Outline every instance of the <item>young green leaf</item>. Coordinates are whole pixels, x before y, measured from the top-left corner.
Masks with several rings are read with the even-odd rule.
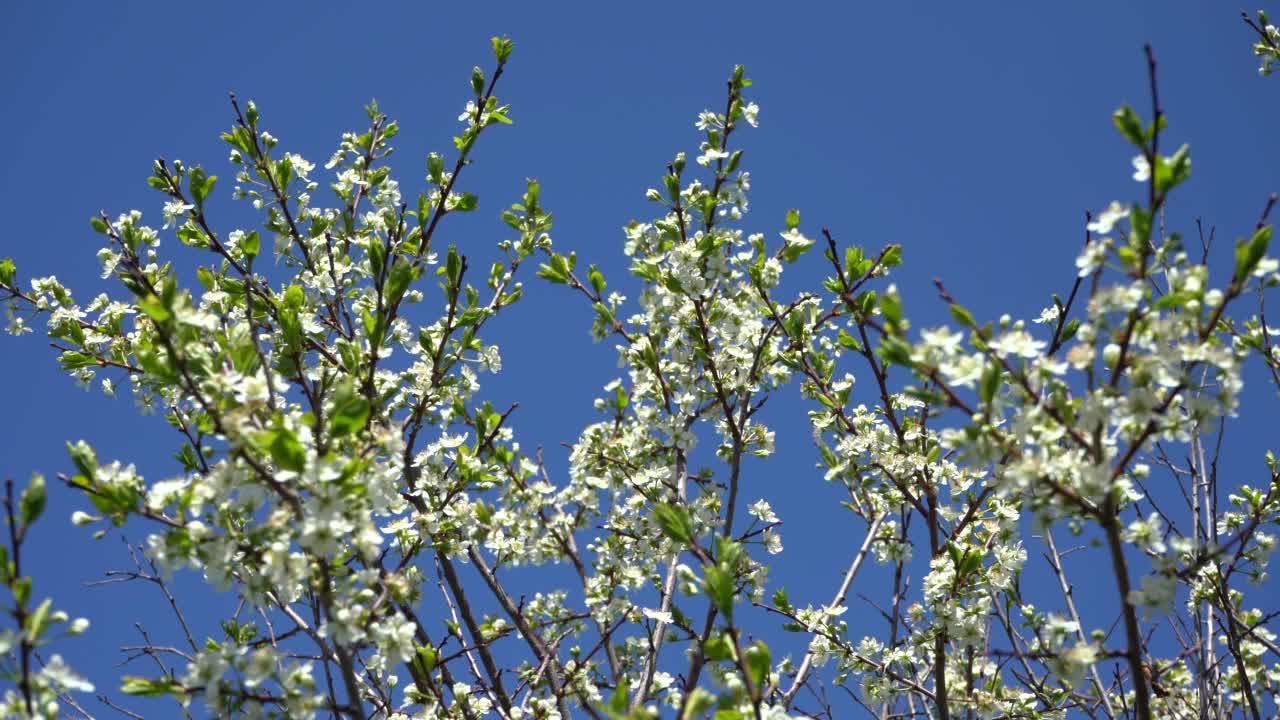
[[[664,534],[673,540],[687,544],[692,543],[694,536],[694,527],[692,519],[687,509],[672,504],[663,503],[654,506],[653,510],[655,520]]]
[[[37,474],[32,477],[30,482],[21,495],[19,503],[22,521],[24,526],[29,526],[38,519],[45,509],[47,501],[47,491],[45,481],[42,475]]]
[[[768,647],[761,641],[757,641],[744,651],[744,659],[753,684],[758,691],[765,686],[766,681],[769,677],[771,669],[771,655]]]
[[[301,472],[305,469],[306,461],[306,451],[297,437],[291,430],[281,428],[275,431],[269,448],[272,458],[280,468],[297,472]]]
[[[727,619],[731,619],[733,614],[733,601],[736,594],[736,575],[732,570],[716,565],[706,566],[704,580],[705,592],[715,606]]]
[[[1128,105],[1123,105],[1113,113],[1113,122],[1124,138],[1136,147],[1143,148],[1146,142],[1145,133],[1140,119],[1135,111]]]

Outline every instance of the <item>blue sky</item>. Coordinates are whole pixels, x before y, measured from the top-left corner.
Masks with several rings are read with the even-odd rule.
[[[103,289],[89,216],[140,208],[159,225],[160,197],[144,184],[154,157],[181,158],[230,179],[225,147],[216,137],[232,120],[226,92],[257,100],[267,126],[286,148],[323,163],[342,132],[360,127],[370,97],[402,124],[394,166],[405,190],[417,191],[427,151],[450,149],[472,64],[489,64],[488,37],[509,33],[517,47],[499,91],[516,124],[483,136],[465,182],[480,195],[480,212],[450,219],[445,238],[486,258],[504,234],[497,213],[517,199],[527,176],[540,178],[558,247],[595,262],[626,292],[621,226],[654,213],[643,196],[676,150],[696,150],[695,113],[722,104],[723,82],[734,63],[746,64],[761,127],[740,136],[753,181],[751,229],[780,231],[786,208],[799,207],[807,233],[826,225],[843,244],[902,243],[906,262],[896,279],[917,327],[946,317],[930,283],[936,275],[979,316],[1038,314],[1051,292],[1068,290],[1086,209],[1136,197],[1126,148],[1111,126],[1110,112],[1123,101],[1149,113],[1142,43],[1156,47],[1170,143],[1190,142],[1195,172],[1168,212],[1169,226],[1190,233],[1198,216],[1226,242],[1250,230],[1268,192],[1278,189],[1280,86],[1258,77],[1247,30],[1233,4],[1200,2],[940,3],[737,4],[700,10],[676,3],[314,4],[28,3],[10,6],[0,27],[5,161],[0,166],[0,256],[13,256],[23,277],[55,274],[87,301]],[[52,351],[36,336],[0,339],[0,370],[6,411],[0,414],[0,474],[18,478],[68,469],[63,441],[84,437],[106,458],[133,461],[153,480],[174,472],[175,439],[159,417],[138,418],[129,399],[87,394],[58,372]],[[505,348],[505,372],[484,386],[495,404],[522,403],[513,421],[526,448],[544,444],[553,469],[564,470],[563,448],[594,416],[590,402],[617,372],[612,347],[590,343],[590,310],[577,296],[528,278],[525,300],[490,333]],[[771,409],[780,451],[775,461],[750,465],[746,497],[769,497],[785,522],[783,566],[774,573],[796,599],[825,602],[858,538],[845,534],[835,492],[816,473],[803,403],[787,398]],[[96,621],[89,637],[61,649],[103,688],[112,687],[117,646],[137,639],[131,623],[145,618],[162,626],[163,599],[149,589],[81,588],[105,568],[129,564],[118,538],[97,542],[65,521],[80,500],[53,486],[50,515],[33,540],[37,592],[57,595],[59,605]],[[787,286],[818,281],[823,271],[815,253]],[[231,222],[245,214],[228,200],[229,181],[213,207]],[[1260,445],[1265,430],[1254,422],[1238,436],[1242,448]],[[178,588],[200,609],[201,584],[188,578]]]

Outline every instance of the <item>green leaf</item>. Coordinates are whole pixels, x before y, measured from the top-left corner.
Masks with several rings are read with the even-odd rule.
[[[284,337],[285,350],[296,350],[302,345],[302,339],[301,310],[305,303],[305,293],[299,285],[292,285],[285,289],[281,303],[282,308],[279,314],[280,329]]]
[[[462,261],[461,256],[457,253],[456,246],[451,245],[448,250],[445,269],[445,273],[451,287],[457,286],[462,270]]]
[[[198,458],[193,448],[189,444],[185,443],[181,447],[181,449],[172,457],[182,464],[185,471],[190,472],[194,472],[198,466]]]
[[[245,235],[241,240],[239,246],[246,258],[253,259],[260,253],[260,237],[257,231],[252,231]]]
[[[491,38],[492,49],[495,58],[500,64],[506,62],[510,55],[514,46],[514,42],[507,37],[499,37],[495,36]]]
[[[665,188],[667,192],[669,200],[674,204],[679,202],[680,194],[679,177],[669,174],[664,176],[663,180]]]
[[[896,267],[902,263],[902,249],[900,245],[890,245],[884,252],[881,259],[881,266],[888,268]]]
[[[189,171],[188,177],[190,192],[195,205],[199,208],[202,207],[205,201],[212,191],[218,176],[208,176],[200,166],[196,166]]]
[[[555,284],[567,284],[569,280],[570,267],[564,256],[557,253],[551,253],[549,257],[549,263],[541,264],[539,270],[536,274],[537,277],[547,280]]]
[[[993,400],[999,387],[1001,378],[1001,369],[997,362],[991,362],[988,365],[980,381],[979,394],[983,403],[989,405]]]
[[[297,285],[290,285],[284,292],[282,300],[283,306],[287,309],[295,311],[301,310],[305,303],[305,292],[301,286]]]
[[[1187,306],[1190,302],[1199,300],[1202,294],[1185,291],[1176,291],[1165,295],[1155,302],[1153,307],[1158,310],[1166,310],[1174,308],[1182,308]]]
[[[800,212],[796,209],[790,209],[786,212],[785,223],[787,230],[794,230],[800,225]]]
[[[168,362],[167,358],[156,352],[154,348],[149,346],[141,344],[134,349],[134,355],[138,365],[155,378],[165,381],[171,381],[176,379],[176,374]]]
[[[197,268],[196,272],[198,281],[207,291],[211,291],[214,289],[215,285],[213,273],[207,268],[202,266]]]
[[[269,448],[272,458],[280,468],[297,472],[301,472],[305,469],[306,461],[306,451],[294,433],[288,429],[280,429],[275,431]]]
[[[376,278],[381,278],[384,269],[386,258],[386,249],[381,240],[375,237],[370,239],[366,248],[366,252],[370,273]]]
[[[962,556],[962,550],[954,542],[948,541],[946,544],[946,551],[954,566],[958,568],[961,562]]]
[[[430,673],[436,666],[438,659],[438,654],[435,648],[431,646],[418,646],[416,649],[416,661],[421,669],[426,673]]]
[[[221,139],[246,155],[252,155],[252,146],[247,139],[249,137],[246,130],[240,127],[236,127],[230,132],[225,132],[220,135]]]
[[[689,694],[681,720],[690,720],[703,717],[705,713],[715,701],[715,696],[703,688],[696,688]]]
[[[23,525],[28,526],[37,520],[45,509],[47,501],[47,491],[45,481],[42,475],[36,474],[22,493],[19,504]]]
[[[813,246],[814,242],[812,239],[801,236],[800,237],[786,240],[780,256],[788,263],[794,263]]]
[[[0,261],[0,286],[13,287],[16,272],[16,268],[12,258],[5,258]]]
[[[97,359],[90,355],[74,351],[65,351],[59,355],[58,360],[61,369],[65,371],[70,371],[86,367],[90,367],[98,365]]]
[[[664,534],[675,541],[688,544],[692,543],[695,531],[691,515],[686,508],[666,503],[655,505],[653,510],[655,519]]]
[[[274,172],[277,185],[281,188],[287,188],[289,184],[295,176],[292,160],[287,156],[276,162],[274,166]]]
[[[478,196],[472,193],[462,193],[456,196],[450,207],[451,211],[466,212],[474,211],[478,206]]]
[[[407,261],[399,260],[393,264],[384,293],[391,304],[398,303],[417,276],[415,265]]]
[[[1267,225],[1257,230],[1249,241],[1238,244],[1235,251],[1236,266],[1234,278],[1239,282],[1243,282],[1255,269],[1266,253],[1272,233],[1272,225]]]
[[[364,397],[353,392],[349,384],[336,390],[330,425],[331,431],[334,436],[341,436],[357,432],[363,428],[367,422],[371,407],[369,401]]]
[[[733,614],[733,601],[736,594],[736,575],[732,570],[718,566],[708,566],[705,570],[704,586],[706,593],[712,602],[727,619],[731,619]]]
[[[628,706],[628,694],[625,686],[620,685],[615,691],[609,700],[608,709],[611,716],[616,717],[622,717],[626,713]]]
[[[41,602],[27,619],[25,631],[27,644],[35,644],[43,634],[49,624],[49,615],[52,605],[52,599],[48,598]]]
[[[964,307],[954,303],[950,305],[951,314],[956,321],[963,326],[970,329],[976,329],[977,325],[976,321],[971,313]]]
[[[902,320],[902,312],[900,300],[894,293],[886,293],[880,297],[880,305],[881,311],[886,320],[890,330],[896,333],[901,330]]]
[[[473,92],[478,97],[484,96],[485,78],[483,70],[477,66],[473,68],[470,81]]]
[[[767,646],[762,641],[758,641],[744,651],[744,660],[754,686],[758,691],[763,688],[771,670],[771,655]]]
[[[1141,121],[1136,112],[1129,105],[1123,105],[1113,113],[1113,122],[1124,138],[1135,146],[1141,148],[1145,146],[1146,138]]]
[[[80,474],[92,482],[98,465],[95,453],[87,443],[82,441],[75,443],[66,443],[69,455]]]
[[[899,365],[905,367],[913,367],[915,363],[912,359],[910,346],[904,341],[898,338],[890,336],[885,336],[877,348],[878,355],[887,363]]]
[[[713,662],[721,662],[734,659],[734,647],[731,641],[722,633],[709,638],[703,647],[704,656],[709,660]]]
[[[848,350],[856,352],[860,351],[862,347],[860,342],[842,328],[838,330],[837,339],[837,343],[842,347]]]
[[[180,241],[189,246],[200,249],[208,248],[210,244],[203,231],[193,222],[189,220],[175,230],[175,232]]]
[[[452,141],[455,147],[464,156],[468,153],[475,140],[476,136],[474,128],[468,128],[462,135],[453,137]]]
[[[25,606],[30,598],[32,582],[30,576],[24,576],[18,578],[12,582],[11,589],[15,602],[19,606]]]
[[[154,295],[147,295],[139,300],[137,304],[140,309],[158,325],[162,325],[172,316],[170,312],[164,305],[161,299]]]
[[[125,676],[121,688],[122,693],[139,697],[157,697],[180,692],[181,688],[174,681],[167,678],[152,679],[134,676]]]
[[[855,307],[850,309],[859,311],[864,315],[870,315],[876,307],[878,296],[875,290],[866,290],[859,294],[855,299]]]
[[[427,157],[427,177],[434,184],[439,185],[443,183],[443,177],[444,159],[439,153],[431,152]],[[420,218],[421,222],[426,218]]]
[[[718,205],[717,197],[708,193],[702,197],[701,213],[704,218],[712,218]]]
[[[1189,145],[1183,144],[1171,157],[1159,159],[1155,173],[1158,188],[1163,192],[1167,192],[1182,183],[1189,178],[1191,171],[1191,162],[1189,156]]]
[[[716,557],[719,565],[732,571],[739,566],[744,556],[744,551],[741,544],[719,535],[715,537],[716,553]]]
[[[726,176],[733,173],[739,166],[743,155],[743,150],[737,150],[732,152],[725,168],[724,173]]]
[[[1070,319],[1063,327],[1059,343],[1064,343],[1074,338],[1080,328],[1081,322],[1079,319]]]
[[[597,295],[601,295],[607,286],[604,278],[602,274],[595,265],[590,265],[588,273],[588,279]]]

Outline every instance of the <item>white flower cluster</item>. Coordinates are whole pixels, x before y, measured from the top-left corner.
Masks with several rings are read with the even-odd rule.
[[[178,472],[148,484],[131,464],[103,463],[85,442],[68,447],[77,472],[66,480],[92,503],[71,520],[103,534],[127,522],[147,523],[146,556],[162,589],[176,571],[195,571],[240,607],[199,645],[163,655],[160,678],[129,677],[125,692],[202,703],[211,716],[429,718],[790,717],[820,682],[842,686],[882,716],[1062,718],[1083,708],[1108,716],[1197,717],[1202,707],[1259,716],[1258,698],[1280,686],[1270,608],[1245,585],[1264,583],[1280,517],[1280,463],[1268,455],[1265,482],[1220,488],[1216,450],[1243,396],[1247,362],[1261,362],[1280,386],[1280,345],[1262,315],[1239,317],[1238,305],[1280,283],[1265,221],[1236,249],[1231,273],[1215,273],[1158,226],[1168,194],[1190,174],[1188,150],[1158,154],[1163,118],[1145,125],[1126,107],[1114,119],[1136,151],[1134,180],[1146,184],[1145,204],[1112,202],[1090,220],[1071,289],[1032,318],[981,322],[939,283],[954,322],[915,329],[903,309],[908,295],[886,279],[903,260],[899,245],[872,252],[806,230],[793,209],[777,236],[744,229],[751,180],[730,137],[759,118],[736,67],[724,113],[700,112],[695,124],[703,136],[693,164],[678,153],[649,197],[656,216],[625,227],[624,249],[638,286],[630,299],[553,246],[537,182],[501,217],[510,233],[489,265],[440,240],[445,217],[479,207],[460,179],[480,134],[511,119],[493,94],[511,43],[494,38],[495,72],[475,71],[451,155],[427,156],[427,189],[412,197],[385,166],[398,126],[371,104],[367,131],[346,133],[326,167],[331,207],[312,197],[323,184],[312,161],[283,151],[248,102],[228,134],[236,191],[264,217],[260,230],[217,231],[204,206],[217,178],[186,164],[157,162],[151,185],[164,194],[161,230],[143,226],[141,212],[94,219],[105,276],[121,281],[128,300],[100,296],[83,308],[54,276],[19,283],[11,261],[0,265],[11,334],[25,334],[40,313],[68,374],[111,395],[127,385],[142,410],[161,413],[176,432]],[[479,382],[517,361],[486,340],[487,324],[523,297],[518,272],[536,256],[539,277],[589,301],[592,338],[615,344],[620,372],[592,404],[598,415],[569,448],[567,476],[519,442],[517,410],[482,400]],[[771,399],[793,381],[805,400],[820,469],[786,483],[826,482],[846,515],[819,561],[849,555],[834,595],[795,604],[770,579],[770,563],[784,557],[783,484],[758,467],[779,449]],[[54,655],[28,676],[40,711],[19,691],[3,696],[9,715],[52,717],[59,693],[90,689]],[[1081,613],[1068,571],[1075,549],[1059,549],[1051,533],[1064,529],[1094,545],[1089,580],[1114,589],[1100,606]],[[167,233],[213,258],[191,291],[157,251]],[[782,273],[806,258],[829,273],[819,289],[782,300]],[[755,626],[765,616],[798,635],[801,658],[776,657]],[[886,581],[878,600],[853,585],[869,558]],[[887,625],[851,622],[849,607],[867,598]],[[24,651],[24,631],[2,631],[0,656]],[[1167,626],[1187,649],[1175,658],[1157,657]],[[1036,586],[1042,556],[1057,582]],[[1155,485],[1164,471],[1176,478],[1174,491]],[[263,274],[266,253],[282,268]]]

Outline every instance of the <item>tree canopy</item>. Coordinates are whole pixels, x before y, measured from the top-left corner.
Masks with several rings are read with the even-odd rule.
[[[403,188],[386,163],[400,126],[371,102],[365,129],[346,133],[323,167],[285,148],[256,102],[231,97],[227,171],[158,158],[147,181],[162,207],[159,228],[137,210],[91,217],[103,274],[120,288],[83,303],[59,281],[0,260],[0,283],[11,335],[47,333],[66,374],[107,394],[125,393],[172,425],[177,472],[159,481],[83,441],[68,442],[69,466],[55,477],[84,498],[71,522],[100,537],[138,526],[149,533],[126,578],[151,584],[171,602],[177,646],[144,640],[117,694],[148,697],[161,715],[310,718],[751,718],[822,717],[1047,718],[1262,717],[1276,714],[1280,677],[1273,621],[1280,612],[1266,574],[1280,516],[1280,461],[1270,452],[1220,476],[1219,460],[1249,376],[1271,395],[1280,390],[1280,346],[1265,314],[1280,268],[1269,252],[1276,195],[1262,196],[1248,232],[1229,247],[1209,231],[1167,227],[1165,210],[1192,175],[1191,154],[1162,105],[1156,51],[1145,48],[1148,105],[1117,108],[1111,120],[1131,151],[1132,192],[1087,216],[1070,282],[1034,318],[980,317],[940,279],[934,288],[952,323],[916,327],[893,277],[910,248],[851,244],[792,209],[777,226],[756,228],[747,217],[751,175],[737,139],[760,120],[745,68],[735,65],[713,107],[697,114],[698,148],[674,154],[648,195],[653,217],[626,225],[624,251],[640,292],[625,298],[595,263],[558,248],[536,179],[500,214],[508,235],[490,249],[448,242],[444,227],[480,204],[465,184],[477,145],[513,121],[499,91],[515,44],[495,36],[486,66],[473,69],[451,149],[426,156],[425,189]],[[552,283],[591,309],[591,337],[616,347],[620,378],[604,387],[560,477],[521,442],[519,411],[479,398],[480,381],[530,357],[504,357],[486,335],[494,317],[525,313],[524,282]],[[0,574],[9,626],[0,632],[5,717],[92,717],[70,638],[91,630],[34,588],[23,550],[47,506],[48,482],[38,475],[22,488],[7,482]],[[747,462],[775,454],[775,432],[811,436],[820,479],[840,489],[845,520],[829,530],[839,553],[804,561],[839,571],[828,595],[795,598],[768,576],[782,549],[782,522],[764,491],[746,483]],[[237,607],[204,639],[167,589],[175,574],[196,573]],[[1106,599],[1082,608],[1063,558],[1089,552]],[[1280,57],[1280,34],[1263,13],[1245,17],[1264,75]],[[259,225],[235,229],[212,212],[210,198],[228,191],[258,214]],[[803,397],[807,415],[764,424],[766,402],[786,392]],[[820,284],[793,291],[782,277],[802,262],[823,267]],[[857,593],[883,616],[873,628],[845,618]],[[888,588],[858,585],[868,562],[890,569]],[[1053,582],[1034,587],[1024,569],[1041,555]]]

